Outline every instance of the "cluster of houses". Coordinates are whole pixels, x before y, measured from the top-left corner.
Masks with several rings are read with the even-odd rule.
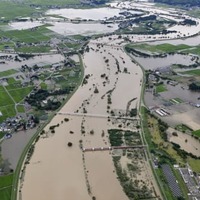
[[[9,118],[2,123],[0,125],[0,132],[9,133],[11,133],[19,131],[31,129],[35,127],[37,122],[36,121],[34,116],[31,115],[27,117],[18,116],[10,118]]]

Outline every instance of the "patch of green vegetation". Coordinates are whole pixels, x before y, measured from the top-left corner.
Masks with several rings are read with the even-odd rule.
[[[86,36],[80,35],[75,35],[71,36],[71,37],[77,40],[83,40],[87,37]]]
[[[196,69],[194,70],[190,70],[182,72],[181,73],[181,74],[185,74],[197,76],[200,76],[200,69]]]
[[[37,43],[43,41],[48,41],[52,35],[55,35],[55,33],[48,29],[47,30],[48,25],[43,25],[45,26],[41,26],[34,29],[18,30],[14,30],[6,31],[0,34],[3,36],[5,36],[12,39],[13,41],[17,42],[17,41],[21,42],[30,43]]]
[[[174,128],[177,130],[184,133],[186,132],[190,132],[189,133],[193,131],[193,130],[186,125],[184,124],[179,124]]]
[[[151,136],[150,129],[149,131],[148,125],[149,127],[148,123],[149,125],[148,120],[148,116],[147,112],[148,112],[146,108],[147,107],[142,106],[141,108],[141,112],[142,118],[141,117],[142,121],[143,131],[145,135],[146,140],[148,144],[150,150],[156,149],[155,148],[155,143],[153,143]]]
[[[195,130],[197,131],[193,131],[192,134],[196,136],[200,137],[200,130]]]
[[[5,70],[7,71],[0,72],[0,77],[3,77],[11,75],[17,73],[17,70],[13,69],[9,69],[11,70]]]
[[[189,49],[183,50],[184,53],[192,53],[190,54],[200,55],[200,46],[194,46],[196,47],[192,47]]]
[[[69,48],[71,48],[75,50],[75,49],[79,49],[81,45],[82,44],[76,43],[65,43],[65,46]]]
[[[4,87],[0,85],[0,91],[4,91]]]
[[[25,111],[25,109],[23,105],[17,105],[17,111],[21,113],[24,113]]]
[[[8,47],[14,49],[15,46],[13,42],[1,42],[0,47],[1,52],[2,50],[6,50]]]
[[[123,139],[122,141],[123,135],[123,134],[122,130],[116,129],[110,129],[109,131],[108,129],[109,137],[109,138],[111,146],[121,146],[123,143]]]
[[[134,45],[132,44],[128,45],[129,47],[134,48],[139,50],[148,51],[154,53],[166,53],[177,52],[181,50],[184,50],[192,47],[183,44],[179,45],[166,44],[168,43],[165,44],[156,45],[142,44],[138,44]]]
[[[195,171],[196,173],[200,173],[200,160],[199,159],[189,158],[188,157],[187,161],[194,172]]]
[[[125,131],[124,135],[124,139],[127,146],[141,145],[142,144],[140,138],[140,136],[138,132],[126,131]]]
[[[11,197],[12,187],[11,185],[10,187],[2,189],[2,191],[0,188],[0,199],[3,200],[10,200]]]
[[[0,177],[0,188],[7,187],[12,185],[13,175],[14,174],[9,174],[11,175],[1,176]]]
[[[6,119],[9,117],[14,117],[16,114],[15,106],[13,103],[12,105],[8,105],[6,106],[0,107],[0,110],[3,115],[1,116],[0,117],[0,122],[4,122],[2,121]]]
[[[45,53],[50,52],[51,48],[52,47],[46,46],[28,46],[30,47],[25,47],[15,48],[16,53],[17,52],[24,53]]]
[[[5,133],[1,132],[0,133],[0,139],[4,137]]]
[[[11,196],[12,187],[13,175],[14,174],[9,174],[11,175],[1,176],[0,177],[0,199],[3,200],[9,200]]]
[[[47,90],[47,84],[44,82],[43,81],[40,85],[41,89]]]
[[[0,108],[3,106],[11,105],[15,103],[13,101],[5,90],[1,90],[3,91],[0,91]]]
[[[17,84],[22,82],[15,80],[12,76],[10,79],[9,77],[7,81],[9,85],[12,84]]]
[[[24,87],[26,88],[22,88],[14,90],[10,90],[9,92],[10,94],[17,103],[23,100],[33,89],[33,87]]]
[[[39,11],[33,8],[32,9],[29,5],[18,3],[13,2],[15,1],[0,1],[0,9],[1,17],[4,17],[4,20],[10,20],[19,17],[29,17],[34,13],[38,13]]]
[[[62,89],[63,88],[68,87],[68,86],[73,87],[77,85],[77,82],[79,82],[81,73],[80,68],[80,66],[77,66],[72,69],[70,68],[66,68],[60,71],[58,75],[61,75],[57,77],[55,75],[55,79],[56,83],[60,85]]]
[[[156,86],[156,93],[159,93],[167,91],[167,89],[164,84],[159,84],[157,85]]]

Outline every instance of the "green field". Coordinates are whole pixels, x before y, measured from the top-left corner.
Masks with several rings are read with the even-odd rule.
[[[156,93],[159,93],[167,91],[167,90],[164,84],[160,84],[156,86]]]
[[[189,53],[197,55],[200,55],[200,46],[190,46],[182,44],[178,45],[166,44],[168,43],[157,45],[151,45],[144,43],[142,44],[131,44],[127,45],[128,47],[141,51],[145,51],[153,53],[175,53],[180,52],[185,53]]]
[[[9,175],[3,176],[0,176],[0,199],[3,200],[10,200],[12,188],[13,174]]]
[[[8,76],[13,74],[17,73],[17,70],[13,69],[11,69],[6,71],[0,72],[0,77]]]
[[[200,46],[195,46],[197,47],[193,47],[189,49],[183,50],[184,53],[189,53],[193,54],[200,55]]]
[[[9,90],[10,95],[12,96],[16,103],[17,101],[17,103],[23,100],[33,89],[33,87],[24,87],[26,88],[22,88],[14,90]]]
[[[1,122],[9,117],[14,117],[16,114],[15,106],[13,103],[12,105],[8,105],[3,107],[0,107],[0,110],[3,115],[3,116],[0,117],[0,122]]]
[[[196,136],[200,137],[200,130],[195,130],[197,131],[193,131],[192,134]]]
[[[8,47],[14,49],[15,46],[13,42],[1,42],[0,45],[0,49],[1,51],[6,49],[6,47]]]
[[[200,69],[197,69],[193,70],[189,70],[181,73],[184,74],[192,75],[196,76],[200,76]]]
[[[137,45],[130,44],[132,45],[127,45],[130,47],[135,49],[144,51],[148,51],[152,53],[164,53],[177,52],[181,50],[186,50],[184,49],[192,48],[190,46],[181,44],[181,45],[164,44],[157,45],[141,44],[135,44]]]
[[[200,160],[199,159],[189,158],[187,159],[189,160],[187,160],[189,164],[193,171],[197,172],[195,173],[200,173]]]
[[[17,106],[17,110],[15,109],[15,103],[19,103],[21,101],[32,91],[33,87],[33,86],[22,87],[21,85],[21,81],[16,80],[13,78],[8,78],[8,83],[9,85],[5,87],[6,89],[6,90],[2,87],[4,86],[0,86],[0,111],[2,114],[2,116],[0,116],[0,122],[1,122],[7,118],[10,117],[14,117],[16,114],[17,111],[19,112],[24,112],[24,110],[23,106]]]
[[[24,106],[22,105],[17,105],[17,111],[21,113],[24,113],[25,111]]]
[[[30,17],[32,13],[38,13],[38,11],[36,9],[32,8],[28,5],[17,3],[16,3],[9,1],[0,1],[0,9],[1,17],[4,17],[5,20],[9,20],[13,19],[17,17]]]
[[[2,30],[0,32],[0,36],[2,36],[10,38],[15,42],[20,41],[18,42],[32,43],[36,43],[42,41],[46,41],[50,40],[51,36],[56,34],[54,32],[46,28],[49,26],[45,25],[43,26],[41,26],[33,30],[29,29],[25,30],[9,30],[5,31],[3,30],[7,28],[1,28]]]
[[[14,104],[14,102],[13,101],[5,90],[0,90],[0,107]]]

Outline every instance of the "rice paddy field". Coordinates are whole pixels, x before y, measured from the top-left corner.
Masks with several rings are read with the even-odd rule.
[[[8,78],[8,85],[6,86],[0,86],[0,111],[2,115],[1,117],[0,115],[0,122],[1,122],[6,119],[6,118],[15,116],[18,110],[18,108],[16,111],[15,104],[20,102],[21,101],[32,91],[33,87],[33,86],[22,87],[20,81],[17,81],[13,78]],[[22,111],[22,105],[20,109],[20,111]]]
[[[0,199],[2,200],[6,200],[10,199],[10,198],[12,187],[13,174],[9,174],[11,175],[1,176],[0,177]]]
[[[13,42],[20,42],[31,43],[35,43],[43,41],[47,41],[50,40],[53,35],[55,35],[56,34],[45,27],[48,27],[44,25],[44,26],[37,27],[37,28],[33,30],[34,29],[20,30],[6,30],[6,26],[1,26],[0,35],[0,37],[7,37],[11,39],[12,39]]]

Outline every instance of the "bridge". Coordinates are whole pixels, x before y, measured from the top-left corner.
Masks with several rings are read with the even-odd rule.
[[[109,151],[117,149],[123,149],[121,150],[126,149],[141,149],[146,148],[146,145],[136,145],[134,146],[119,146],[103,147],[98,147],[86,148],[82,148],[82,151],[85,152],[100,151]]]
[[[61,115],[75,116],[86,117],[90,117],[99,118],[103,118],[118,119],[133,120],[133,121],[138,120],[140,119],[137,117],[132,117],[122,116],[118,116],[114,115],[116,116],[108,115],[99,114],[85,113],[81,113],[65,112],[59,112],[56,114]]]

